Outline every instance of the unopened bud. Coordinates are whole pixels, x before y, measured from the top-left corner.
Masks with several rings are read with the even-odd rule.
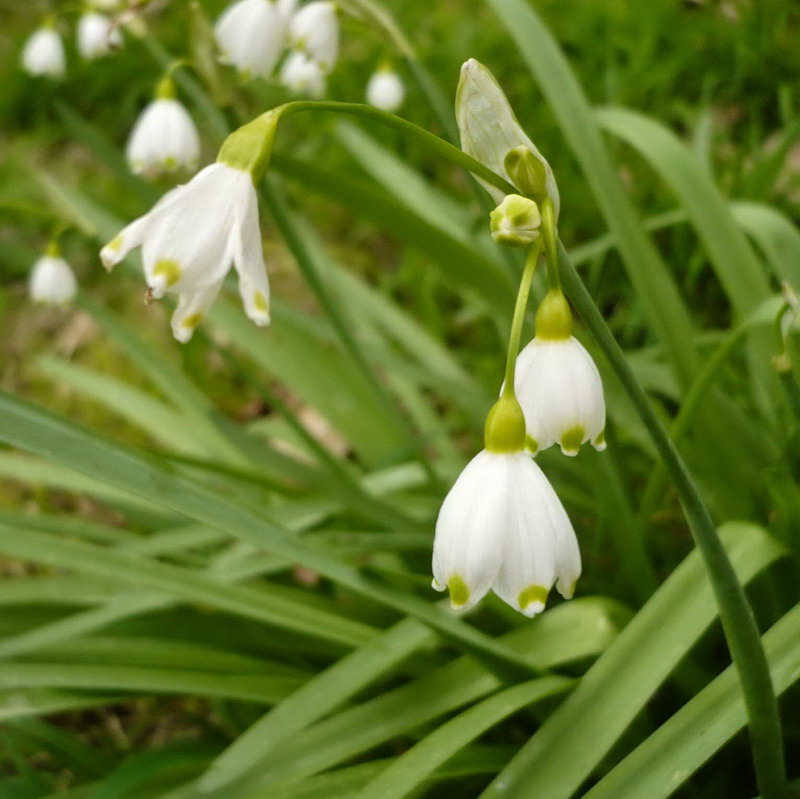
[[[547,196],[547,189],[546,185],[547,173],[543,160],[535,155],[526,145],[520,145],[507,152],[504,161],[504,167],[511,181],[525,196],[540,200]]]
[[[490,229],[492,237],[496,243],[512,247],[521,247],[529,245],[538,238],[540,234],[541,216],[537,205],[534,201],[519,195],[512,194],[506,196],[500,204],[490,213]]]

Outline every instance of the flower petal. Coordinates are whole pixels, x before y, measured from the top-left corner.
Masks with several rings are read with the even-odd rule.
[[[214,302],[222,285],[222,280],[218,283],[190,294],[186,293],[180,294],[177,306],[171,318],[171,325],[174,337],[181,343],[188,343],[196,328],[201,322],[206,311]]]
[[[239,276],[239,291],[247,316],[260,327],[270,323],[270,289],[263,254],[263,248],[259,223],[257,201],[254,191],[251,199],[239,209],[240,216],[236,219],[232,245],[233,262]]]

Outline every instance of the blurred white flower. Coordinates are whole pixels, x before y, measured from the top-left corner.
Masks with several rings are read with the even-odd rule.
[[[249,172],[218,162],[203,169],[187,184],[171,190],[146,214],[125,227],[100,253],[103,264],[109,269],[122,260],[133,248],[141,246],[148,298],[161,298],[167,290],[178,294],[179,300],[171,321],[174,337],[182,342],[188,341],[209,306],[213,303],[231,266],[235,267],[239,276],[239,290],[247,314],[258,326],[269,324],[269,287],[264,261],[258,215],[258,202],[252,178]]]
[[[366,98],[368,103],[387,112],[394,112],[399,109],[404,100],[405,94],[404,86],[398,74],[388,67],[380,67],[369,79],[366,90]]]
[[[602,382],[596,366],[588,352],[574,337],[555,339],[542,338],[538,334],[519,354],[516,366],[515,390],[525,417],[530,446],[537,451],[558,443],[564,455],[576,455],[582,444],[588,441],[599,451],[605,450],[605,407]]]
[[[229,6],[218,19],[215,26],[215,35],[220,52],[222,61],[235,67],[244,79],[256,77],[268,78],[272,73],[284,48],[287,21],[278,5],[270,0],[239,0]]]
[[[66,63],[64,47],[60,36],[54,28],[46,26],[38,29],[27,40],[22,51],[21,62],[24,69],[30,74],[36,76],[46,76],[54,78],[63,78],[66,71]]]
[[[315,0],[300,8],[292,17],[289,28],[289,40],[293,48],[303,51],[327,73],[332,70],[338,57],[339,43],[339,27],[334,3],[326,0]]]
[[[200,155],[200,142],[197,130],[187,110],[176,98],[157,98],[147,105],[135,123],[126,146],[126,157],[132,171],[137,174],[155,175],[184,169],[195,171]]]
[[[107,16],[93,11],[83,13],[79,21],[77,33],[77,44],[80,55],[87,60],[97,59],[121,47],[123,43],[121,31],[112,22]]]
[[[280,73],[280,81],[287,89],[293,93],[309,96],[313,98],[320,98],[325,94],[326,80],[325,74],[319,65],[308,57],[303,51],[291,51],[285,60]]]
[[[298,4],[298,0],[276,0],[278,9],[287,26],[296,9]]]
[[[524,452],[492,452],[483,449],[465,468],[445,499],[437,520],[433,553],[433,587],[438,590],[449,589],[452,607],[464,610],[476,604],[490,589],[511,606],[529,617],[544,610],[547,595],[554,583],[565,599],[571,597],[581,570],[580,553],[572,525],[557,495],[538,465]]]
[[[506,158],[513,149],[524,146],[539,163],[544,175],[545,190],[553,203],[555,217],[557,221],[560,205],[559,191],[549,164],[520,126],[503,91],[489,70],[473,58],[462,66],[456,97],[456,116],[461,138],[462,150],[511,183],[516,183],[507,172]],[[505,195],[497,188],[480,181],[499,205]],[[525,195],[524,187],[518,186],[521,194]]]
[[[51,254],[44,255],[36,261],[32,269],[29,280],[29,295],[34,302],[46,304],[64,304],[70,302],[74,297],[77,291],[77,283],[74,275],[68,263],[61,257],[55,254],[58,249],[54,249]]]

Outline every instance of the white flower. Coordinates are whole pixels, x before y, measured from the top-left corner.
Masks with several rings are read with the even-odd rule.
[[[260,77],[266,78],[271,75],[283,51],[287,22],[280,8],[271,0],[239,0],[227,8],[216,22],[215,29],[215,36],[223,61],[235,67],[244,78]]]
[[[142,246],[142,256],[149,297],[158,299],[168,290],[179,294],[179,301],[172,318],[173,335],[181,342],[188,341],[209,306],[213,303],[232,264],[238,272],[240,293],[247,315],[258,325],[269,324],[269,288],[264,261],[258,215],[258,201],[250,173],[218,162],[203,169],[187,184],[171,190],[147,214],[131,223],[100,252],[103,264],[109,269],[119,262],[135,247]]]
[[[160,98],[154,100],[142,111],[133,128],[126,147],[126,157],[131,169],[134,173],[156,175],[162,172],[171,172],[180,169],[195,170],[200,156],[200,146],[199,135],[190,115],[182,104],[176,99]]]
[[[79,21],[77,33],[77,43],[79,52],[84,59],[91,60],[99,58],[122,46],[122,35],[118,27],[114,26],[109,18],[102,14],[90,11],[82,15]]]
[[[283,19],[287,26],[296,9],[299,0],[276,0],[278,9]]]
[[[399,76],[393,70],[386,68],[379,68],[369,79],[366,90],[366,98],[369,104],[388,112],[394,112],[402,105],[405,95],[404,86]]]
[[[536,336],[519,354],[516,365],[515,391],[525,417],[527,433],[532,440],[528,443],[539,451],[557,443],[565,455],[576,455],[581,445],[589,440],[599,452],[606,448],[604,433],[605,423],[605,406],[601,379],[597,368],[588,352],[574,337],[552,339]]]
[[[542,611],[553,583],[565,598],[571,597],[581,569],[579,548],[571,523],[554,490],[537,464],[524,452],[494,453],[483,449],[465,468],[445,499],[437,521],[433,553],[433,587],[440,591],[449,588],[452,607],[464,609],[473,606],[491,589],[508,604],[529,617]]]
[[[303,51],[293,51],[287,57],[281,69],[280,78],[282,84],[293,93],[307,95],[313,98],[318,98],[324,95],[326,82],[325,74],[319,65],[308,57]]]
[[[339,42],[339,27],[334,3],[323,0],[315,0],[300,8],[292,17],[289,28],[289,37],[292,47],[303,51],[327,73],[334,67],[338,56]]]
[[[24,46],[21,58],[22,67],[30,74],[36,76],[48,76],[54,78],[63,78],[66,71],[66,63],[64,47],[61,38],[55,29],[51,27],[42,27],[36,31],[29,37]]]
[[[550,166],[519,124],[503,91],[489,70],[474,59],[469,59],[462,67],[456,98],[456,115],[461,138],[461,149],[502,177],[514,183],[506,171],[505,159],[509,152],[521,145],[525,146],[544,168],[546,191],[553,203],[555,216],[557,221],[560,205],[558,189]],[[505,195],[497,188],[480,181],[499,205]]]
[[[33,267],[29,280],[29,295],[33,301],[46,304],[65,304],[73,299],[77,291],[77,285],[75,277],[69,265],[63,258],[53,255],[45,255],[37,260]]]

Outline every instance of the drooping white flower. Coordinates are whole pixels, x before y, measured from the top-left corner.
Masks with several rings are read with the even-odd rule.
[[[542,167],[544,176],[544,190],[552,201],[557,221],[560,205],[559,193],[551,167],[519,124],[503,91],[489,70],[474,59],[469,59],[462,67],[456,98],[456,116],[461,138],[462,150],[511,183],[515,184],[506,167],[506,158],[513,149],[524,146]],[[497,188],[480,181],[499,205],[505,195]],[[521,194],[525,195],[524,187],[517,185]]]
[[[66,61],[63,43],[60,36],[53,27],[46,26],[40,28],[31,35],[26,42],[23,49],[21,59],[22,66],[30,75],[39,76],[47,76],[53,78],[63,78],[66,71]]]
[[[276,0],[278,9],[287,27],[298,5],[298,0]]]
[[[126,157],[131,170],[137,174],[157,175],[182,169],[195,171],[200,155],[200,140],[195,124],[185,107],[175,98],[159,97],[147,105],[135,123],[126,146]]]
[[[387,112],[395,112],[403,103],[405,96],[405,88],[398,74],[388,67],[380,67],[369,79],[366,90],[366,98],[368,103]]]
[[[292,47],[303,51],[327,73],[332,70],[338,57],[339,43],[339,27],[334,3],[326,0],[315,0],[300,8],[292,17],[289,28],[289,39]]]
[[[178,294],[179,301],[172,318],[172,328],[175,338],[182,342],[188,341],[209,306],[213,303],[231,266],[236,268],[239,278],[239,291],[247,314],[258,326],[269,324],[269,287],[264,261],[258,215],[258,202],[251,174],[247,171],[218,162],[203,169],[187,184],[171,190],[145,215],[131,223],[101,251],[101,259],[108,270],[120,262],[133,248],[141,246],[145,277],[148,285],[148,297],[158,299],[168,290]]]
[[[32,269],[29,279],[29,295],[34,302],[60,305],[70,302],[74,297],[77,291],[77,283],[74,275],[68,263],[61,257],[55,254],[57,249],[37,260]]]
[[[474,606],[490,589],[514,608],[528,616],[533,616],[544,609],[547,596],[554,583],[565,599],[571,597],[581,570],[580,553],[572,525],[557,495],[538,465],[524,452],[498,453],[482,450],[465,468],[445,499],[437,521],[433,554],[433,587],[440,591],[449,588],[452,607],[462,609]]]
[[[575,337],[552,339],[536,336],[519,354],[516,367],[515,390],[525,417],[530,446],[540,450],[558,443],[564,455],[576,455],[582,444],[588,441],[599,451],[605,450],[605,406],[601,379],[594,360]]]
[[[239,0],[227,7],[215,24],[215,35],[222,61],[235,67],[244,79],[256,77],[267,78],[272,74],[284,48],[287,22],[283,12],[273,0]]]
[[[84,59],[89,60],[100,58],[121,47],[123,43],[122,34],[118,27],[114,26],[108,17],[94,11],[90,11],[83,14],[79,21],[77,32],[77,44],[79,53]]]
[[[291,92],[316,98],[321,98],[325,94],[326,79],[325,74],[317,62],[313,61],[303,51],[292,51],[287,57],[281,69],[280,76],[281,83]]]

